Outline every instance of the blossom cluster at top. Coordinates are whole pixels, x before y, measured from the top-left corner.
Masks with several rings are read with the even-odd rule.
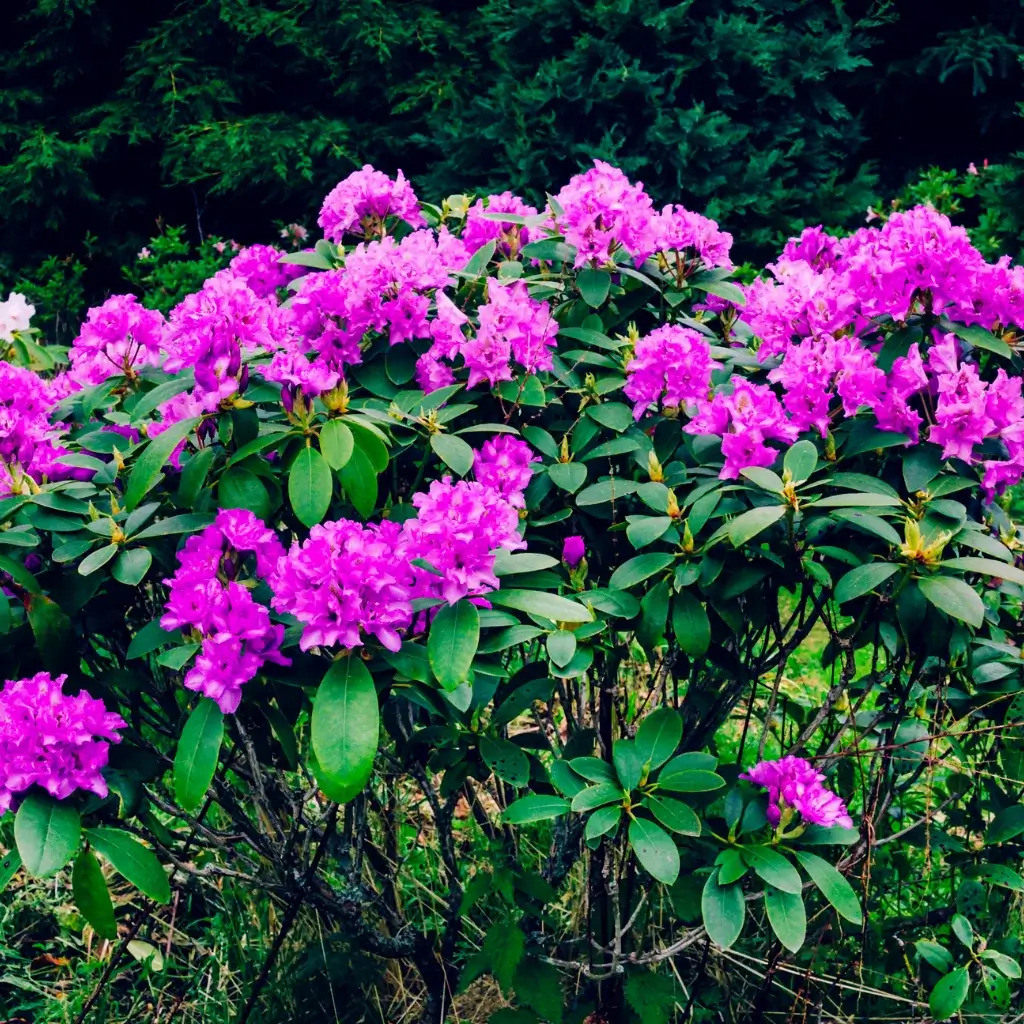
[[[263,244],[241,249],[228,265],[164,316],[121,294],[92,310],[70,350],[68,369],[46,383],[28,371],[0,375],[0,494],[73,473],[60,466],[61,430],[51,415],[58,400],[78,390],[123,377],[133,386],[148,368],[193,375],[193,386],[164,402],[144,429],[151,438],[184,418],[207,417],[243,402],[251,373],[281,385],[285,405],[333,392],[374,343],[414,346],[416,383],[426,392],[456,383],[488,388],[552,368],[559,326],[552,303],[534,296],[528,279],[488,276],[460,289],[460,274],[480,247],[494,244],[494,262],[517,260],[525,246],[554,233],[574,249],[576,267],[656,266],[676,286],[699,271],[730,267],[731,237],[708,219],[674,204],[658,211],[642,186],[608,164],[598,160],[555,194],[544,212],[508,192],[470,203],[460,230],[427,226],[438,211],[421,205],[407,180],[364,167],[340,182],[324,202],[320,225],[340,246],[338,267],[318,272],[282,260],[283,251]],[[962,231],[929,207],[917,207],[841,240],[812,227],[790,241],[765,276],[748,285],[740,317],[755,339],[764,371],[756,381],[745,371],[726,381],[699,325],[664,324],[640,339],[631,354],[624,391],[639,419],[649,408],[679,408],[686,432],[721,437],[724,478],[776,461],[778,449],[808,430],[826,436],[844,418],[869,413],[880,428],[941,445],[943,455],[979,465],[985,490],[991,496],[1024,477],[1021,380],[1004,372],[981,376],[972,349],[951,330],[947,321],[1001,333],[1024,322],[1024,267],[986,262]],[[31,306],[14,294],[0,306],[0,339],[27,329]],[[913,313],[924,317],[912,335],[903,325]],[[721,312],[729,303],[712,296],[706,308]]]
[[[815,770],[804,758],[788,755],[776,761],[762,761],[740,776],[768,790],[767,820],[775,828],[793,811],[799,812],[805,822],[827,827],[839,825],[850,829],[853,823],[846,806],[839,796],[824,787],[825,776]]]
[[[299,647],[356,647],[370,634],[389,650],[399,650],[403,633],[414,623],[414,600],[454,602],[465,596],[479,598],[500,585],[494,573],[495,551],[523,549],[518,513],[534,460],[525,442],[504,434],[482,445],[475,458],[476,481],[439,480],[411,498],[417,514],[400,524],[387,520],[371,525],[344,519],[314,525],[307,539],[285,552],[273,531],[247,510],[220,510],[213,524],[189,539],[179,554],[179,569],[168,582],[169,594],[161,624],[167,630],[181,629],[197,638],[202,646],[183,684],[214,700],[226,714],[237,710],[244,686],[266,662],[289,664],[281,653],[284,626],[271,622],[269,609],[252,595],[256,580],[268,584],[272,608],[304,625]]]
[[[62,692],[67,676],[54,677],[43,672],[28,678],[7,681],[0,692],[0,815],[11,809],[21,794],[37,785],[57,799],[64,799],[79,789],[106,796],[108,791],[102,772],[108,761],[109,744],[119,742],[118,731],[126,726],[119,715],[107,711],[102,701],[91,697],[84,692],[72,697]]]

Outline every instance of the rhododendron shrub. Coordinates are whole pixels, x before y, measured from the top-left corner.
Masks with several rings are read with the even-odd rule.
[[[730,973],[729,947],[750,949],[805,979],[805,1000],[839,999],[835,1013],[861,1013],[829,984],[855,956],[886,949],[885,920],[896,919],[921,952],[920,976],[899,981],[899,997],[945,1018],[967,1003],[996,1009],[1019,973],[1006,916],[975,945],[965,909],[988,901],[997,920],[1016,889],[1022,838],[1021,543],[1010,491],[1024,476],[1024,268],[985,260],[944,216],[921,206],[842,240],[810,227],[747,287],[731,281],[730,234],[678,204],[657,210],[640,184],[600,161],[533,208],[510,193],[423,203],[404,179],[364,167],[330,191],[318,222],[327,237],[291,255],[264,244],[246,248],[164,316],[125,293],[92,310],[66,354],[31,338],[31,308],[12,296],[0,314],[0,657],[0,825],[29,873],[50,876],[74,861],[74,894],[92,929],[113,939],[117,928],[96,854],[154,902],[209,881],[195,848],[284,902],[283,933],[305,905],[357,948],[413,966],[423,982],[423,1020],[440,1024],[452,993],[488,972],[517,1006],[515,1021],[572,1019],[665,1021],[710,961]],[[894,893],[884,873],[921,843],[957,878],[955,944],[915,891]],[[422,842],[436,855],[441,888],[429,910],[398,895],[404,860]],[[790,663],[812,636],[825,639],[821,698],[810,702],[790,682]],[[476,860],[453,824],[464,808],[489,850]],[[788,989],[757,997],[785,1009]]]

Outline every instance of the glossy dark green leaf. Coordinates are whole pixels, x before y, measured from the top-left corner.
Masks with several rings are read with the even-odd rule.
[[[768,884],[765,889],[764,900],[769,923],[782,945],[792,952],[797,952],[802,946],[806,937],[806,913],[802,897],[799,893],[790,893]]]
[[[333,484],[331,470],[320,452],[310,446],[301,449],[289,468],[287,486],[289,500],[296,516],[303,525],[311,527],[322,521],[330,506]]]
[[[224,716],[217,704],[205,697],[191,712],[178,741],[173,766],[173,778],[175,797],[179,805],[186,811],[194,811],[201,805],[208,791],[216,770],[224,733]]]
[[[72,890],[75,902],[82,914],[100,937],[111,940],[117,938],[117,927],[110,895],[98,861],[90,850],[82,850],[76,860],[72,875]]]
[[[475,606],[467,599],[463,599],[452,605],[444,605],[439,609],[430,625],[427,643],[428,657],[433,674],[445,689],[452,690],[469,678],[474,658],[479,644],[480,630],[479,614]]]
[[[666,831],[656,824],[641,818],[634,818],[630,823],[628,833],[630,845],[636,855],[638,860],[648,873],[658,881],[668,885],[673,884],[679,876],[680,866],[679,852],[674,840]]]
[[[311,720],[311,741],[316,760],[315,775],[325,794],[333,801],[343,804],[362,792],[371,775],[378,745],[380,717],[377,693],[370,672],[356,653],[336,660],[325,675],[314,699]]]
[[[87,830],[85,835],[93,849],[106,859],[123,877],[143,893],[160,904],[167,904],[170,900],[170,889],[167,875],[156,856],[151,850],[129,834],[114,828],[101,827]]]
[[[739,937],[742,931],[745,915],[745,904],[742,887],[738,882],[728,885],[719,884],[717,867],[709,876],[702,893],[701,904],[703,922],[709,938],[722,948],[730,948]]]
[[[22,801],[15,816],[14,835],[18,851],[26,871],[35,877],[47,877],[54,874],[66,865],[79,847],[81,835],[81,823],[78,811],[68,801],[58,801],[43,792],[32,791]]]

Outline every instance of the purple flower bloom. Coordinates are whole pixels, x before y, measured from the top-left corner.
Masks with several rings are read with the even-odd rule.
[[[632,184],[623,172],[603,161],[596,160],[594,167],[583,173],[573,176],[554,198],[565,213],[556,216],[556,226],[563,233],[567,243],[577,249],[575,267],[591,264],[602,265],[611,261],[614,252],[621,248],[639,263],[657,249],[658,221],[651,199],[644,191],[641,183]]]
[[[563,545],[562,560],[570,569],[576,569],[584,559],[586,552],[584,540],[581,535],[573,535],[565,538]]]
[[[721,365],[711,358],[708,340],[694,330],[675,325],[663,325],[639,340],[635,347],[634,356],[627,366],[627,381],[622,391],[634,402],[634,415],[637,420],[652,406],[689,406],[707,401],[713,370]]]
[[[501,434],[485,443],[474,454],[474,474],[478,482],[495,490],[517,508],[525,507],[524,492],[533,476],[532,465],[540,460],[525,442],[507,434]]]
[[[13,807],[18,795],[34,785],[40,786],[57,799],[64,799],[80,788],[104,797],[109,792],[101,771],[107,763],[110,742],[120,742],[116,731],[126,726],[120,716],[107,710],[103,703],[84,692],[72,697],[63,693],[66,674],[54,678],[47,673],[39,673],[32,677],[7,681],[0,693],[0,816]]]
[[[170,589],[161,623],[165,630],[192,630],[200,635],[202,647],[195,663],[184,678],[185,687],[199,692],[215,701],[225,714],[236,711],[241,699],[243,684],[254,677],[266,661],[286,666],[291,662],[279,652],[285,631],[281,625],[271,623],[268,609],[255,600],[250,589],[238,580],[245,574],[244,555],[253,554],[257,577],[268,578],[284,555],[278,537],[248,510],[221,510],[212,525],[188,539],[178,556],[180,565],[173,578],[165,581]]]
[[[767,819],[773,827],[778,826],[784,809],[791,808],[799,812],[806,822],[827,827],[837,825],[851,828],[853,824],[845,804],[840,797],[823,786],[824,778],[806,759],[788,755],[776,761],[762,761],[740,777],[768,789]]]
[[[380,232],[383,220],[390,216],[403,220],[417,228],[425,225],[416,196],[400,169],[395,180],[367,164],[338,183],[325,199],[317,221],[328,239],[340,244],[345,234],[362,233],[368,237]]]
[[[79,386],[93,386],[115,376],[133,377],[138,367],[159,365],[163,358],[162,345],[167,325],[161,313],[144,308],[132,295],[113,295],[100,306],[89,310],[87,320],[72,344],[69,354],[70,367],[69,376]]]

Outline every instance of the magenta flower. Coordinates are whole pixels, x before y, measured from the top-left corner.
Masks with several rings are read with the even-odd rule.
[[[198,634],[202,648],[182,684],[214,700],[225,714],[236,711],[241,700],[243,684],[254,678],[266,661],[287,666],[291,661],[280,653],[285,627],[271,622],[269,610],[255,600],[250,589],[239,580],[248,574],[244,563],[247,555],[253,556],[256,577],[267,579],[283,557],[283,549],[274,532],[246,509],[220,510],[213,524],[187,540],[178,557],[180,565],[173,578],[164,581],[170,588],[161,625],[166,630],[180,629]]]
[[[573,535],[565,538],[563,545],[562,560],[569,569],[576,569],[584,559],[586,552],[584,539],[578,535]]]
[[[516,508],[525,508],[524,492],[533,476],[532,465],[539,461],[526,442],[507,434],[501,434],[485,443],[474,454],[473,472],[478,482],[497,491]]]
[[[329,240],[340,243],[346,234],[361,233],[368,236],[379,231],[379,224],[375,225],[373,221],[383,222],[386,217],[394,217],[405,221],[414,227],[422,227],[424,223],[417,197],[400,169],[395,180],[366,163],[360,170],[353,172],[335,186],[325,199],[317,221]]]
[[[684,407],[707,401],[712,371],[722,365],[712,359],[707,338],[691,329],[675,325],[663,325],[640,339],[635,346],[634,356],[627,366],[627,381],[623,389],[624,394],[634,402],[634,417],[639,420],[649,408],[661,406]]]
[[[776,761],[762,761],[740,777],[768,789],[767,819],[774,828],[779,825],[785,811],[791,809],[799,812],[806,822],[823,826],[839,825],[850,828],[853,824],[845,804],[840,797],[823,786],[824,778],[806,759],[788,755]]]
[[[0,693],[0,816],[13,807],[19,795],[34,785],[40,786],[57,799],[65,799],[78,789],[105,796],[109,790],[101,772],[107,763],[110,743],[120,742],[116,732],[126,726],[120,715],[107,711],[102,701],[91,697],[85,692],[70,696],[63,693],[66,674],[54,678],[47,673],[39,673],[31,677],[7,681]]]

